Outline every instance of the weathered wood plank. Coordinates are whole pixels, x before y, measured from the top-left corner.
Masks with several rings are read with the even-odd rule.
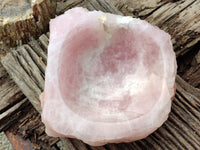
[[[14,123],[16,119],[15,118],[9,119],[8,118],[19,109],[23,108],[25,101],[23,100],[25,97],[18,87],[14,82],[9,76],[6,71],[3,67],[1,63],[0,64],[0,131],[8,127]]]
[[[47,136],[45,132],[45,128],[43,123],[41,122],[41,118],[39,113],[38,113],[36,109],[34,109],[32,105],[28,101],[28,105],[17,112],[14,114],[18,114],[23,116],[19,118],[18,118],[16,122],[9,127],[9,129],[6,129],[5,133],[8,135],[12,134],[11,135],[13,136],[14,140],[11,140],[12,144],[16,145],[15,146],[15,148],[18,144],[18,150],[20,146],[27,145],[28,147],[32,147],[39,150],[39,149],[43,150],[50,149],[55,149],[56,145],[56,144],[59,140],[59,138],[55,138]],[[13,115],[9,117],[15,118],[15,116]],[[27,148],[21,148],[24,149],[29,149]],[[23,111],[22,113],[21,115],[21,111]]]
[[[44,48],[45,49],[49,48],[48,47],[49,40],[47,36],[43,34],[43,36],[42,34],[39,38],[39,40]]]
[[[198,98],[199,100],[200,98],[200,89],[196,88],[195,88],[186,82],[179,76],[177,76],[176,79],[176,81],[178,84],[179,85],[183,88],[178,90],[183,90],[187,91],[188,98],[189,97],[194,97],[194,96]],[[198,102],[197,100],[196,102]]]
[[[29,46],[33,49],[34,47],[34,52],[39,56],[40,56],[41,61],[42,59],[41,63],[42,65],[42,60],[46,65],[47,61],[47,58],[46,51],[43,50],[40,46],[40,42],[35,40],[33,40],[29,42]],[[44,68],[41,70],[45,69],[45,65],[44,67],[43,65]]]
[[[30,102],[26,99],[25,99],[21,101],[6,111],[0,115],[0,131],[3,131],[7,129],[12,125],[17,122],[19,118],[23,117],[26,114],[23,114],[23,109],[26,107],[30,107]]]
[[[107,12],[115,14],[122,15],[122,14],[118,9],[117,10],[111,2],[110,0],[87,0],[86,3],[81,5],[83,7],[87,8],[89,10],[100,10],[104,12]]]
[[[104,12],[110,12],[110,13],[122,15],[122,13],[114,6],[110,0],[76,0],[78,1],[70,0],[64,1],[66,0],[59,2],[57,8],[56,12],[57,12],[58,15],[63,13],[67,10],[74,7],[78,7],[76,6],[87,8],[89,10],[100,10]]]
[[[24,104],[27,100],[28,99],[25,99],[16,104],[12,107],[6,111],[0,114],[0,122],[2,122],[6,117],[10,116],[11,113],[16,112],[16,110],[19,110],[19,107]]]
[[[83,3],[84,5],[85,1],[86,0],[75,0],[77,1],[72,0],[68,0],[66,1],[62,0],[57,3],[56,14],[59,15],[63,13],[67,10],[74,7],[79,6]]]
[[[39,97],[40,94],[44,85],[44,80],[42,77],[42,72],[38,69],[40,68],[36,66],[32,58],[33,57],[29,55],[32,53],[28,53],[24,47],[25,46],[20,47],[18,51],[14,51],[11,53],[7,54],[7,57],[1,61],[4,63],[4,67],[8,70],[12,69],[12,73],[11,71],[10,74],[15,82],[20,84],[18,85],[20,89],[22,89],[23,92],[29,99],[35,108],[40,112],[41,112]],[[13,69],[13,63],[15,67]],[[26,91],[23,90],[24,89],[26,89]],[[28,46],[27,44],[25,47]],[[35,58],[36,60],[38,59],[36,58]],[[42,82],[43,84],[43,85],[41,84]],[[35,56],[37,55],[32,55]]]
[[[6,77],[4,78],[5,77],[0,78],[0,114],[2,113],[11,107],[24,98],[23,94],[14,82],[15,81],[13,81],[9,78],[8,74],[5,74]],[[2,67],[1,65],[0,63],[0,67]]]

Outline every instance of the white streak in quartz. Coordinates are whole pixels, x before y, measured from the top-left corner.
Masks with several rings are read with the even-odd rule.
[[[118,19],[116,20],[118,25],[125,24],[127,24],[131,21],[136,20],[138,19],[135,19],[129,16],[123,17],[119,16],[121,17],[116,18]]]
[[[116,22],[119,27],[127,28],[129,26],[127,26],[130,22],[134,22],[134,25],[138,24],[142,21],[139,19],[133,18],[129,16],[122,17],[120,16],[116,18]],[[134,27],[133,25],[132,27]]]

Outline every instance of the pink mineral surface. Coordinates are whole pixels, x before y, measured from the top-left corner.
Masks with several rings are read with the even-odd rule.
[[[112,143],[127,142],[138,140],[144,138],[161,126],[168,117],[171,107],[171,99],[174,95],[175,76],[177,67],[175,54],[172,45],[170,35],[161,30],[157,27],[151,25],[145,21],[127,16],[127,17],[106,13],[99,11],[89,11],[83,8],[78,7],[68,10],[63,14],[50,21],[50,40],[48,50],[48,59],[46,71],[45,86],[43,102],[42,119],[46,127],[47,134],[51,136],[68,137],[76,138],[81,140],[88,144],[96,146]]]

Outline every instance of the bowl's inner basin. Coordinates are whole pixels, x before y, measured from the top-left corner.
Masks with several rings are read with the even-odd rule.
[[[134,30],[130,30],[123,28],[119,28],[113,31],[111,36],[107,37],[107,33],[103,34],[94,28],[84,28],[86,29],[81,29],[75,33],[70,33],[70,38],[67,39],[66,43],[70,43],[63,46],[64,52],[61,57],[60,63],[62,68],[59,72],[60,79],[59,82],[59,87],[61,91],[62,98],[71,110],[81,116],[90,120],[97,121],[111,122],[113,121],[118,122],[133,119],[139,117],[149,111],[159,99],[162,93],[164,64],[162,60],[163,57],[159,47],[152,37],[144,32],[134,32]]]

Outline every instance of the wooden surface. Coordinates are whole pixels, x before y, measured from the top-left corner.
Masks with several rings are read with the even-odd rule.
[[[8,74],[4,68],[3,67],[1,63],[0,64],[0,111],[1,113],[5,111],[7,109],[11,107],[22,99],[23,96],[24,98],[23,94],[18,87],[14,82],[15,81],[11,80]]]
[[[18,116],[11,118],[9,117],[24,107],[28,102],[24,95],[18,87],[14,82],[9,76],[5,69],[3,67],[1,63],[0,64],[0,133],[3,129],[4,130],[10,126],[11,124],[16,122],[18,117]]]
[[[45,128],[41,121],[41,118],[39,113],[30,105],[28,105],[24,110],[25,115],[22,117],[6,131],[6,134],[13,145],[13,147],[17,150],[21,148],[21,149],[26,150],[39,149],[43,150],[50,149],[55,149],[56,144],[59,140],[59,138],[55,138],[47,136],[45,133]]]
[[[153,24],[157,25],[171,34],[176,52],[177,56],[181,57],[187,52],[192,51],[198,47],[199,35],[199,23],[198,18],[200,21],[199,0],[195,1],[190,0],[184,1],[180,0],[176,2],[172,1],[166,1],[153,0],[143,1],[145,0],[137,1],[135,0],[131,1],[125,0],[121,1],[117,0],[71,0],[63,1],[65,0],[58,2],[57,14],[61,14],[68,9],[77,6],[82,6],[87,8],[90,10],[101,10],[105,12],[110,12],[118,14],[130,15],[140,17],[147,20]],[[172,106],[172,111],[169,116],[169,119],[155,132],[146,138],[142,140],[130,143],[113,144],[109,144],[102,147],[91,147],[75,139],[62,139],[57,141],[55,149],[90,150],[116,150],[120,149],[124,150],[135,149],[200,149],[200,90],[186,83],[181,77],[177,76],[177,91]],[[44,77],[47,58],[48,34],[40,36],[39,40],[33,40],[8,54],[1,60],[4,66],[10,75],[37,110],[41,112],[39,97],[44,87]],[[193,72],[198,72],[198,61],[199,59],[198,50],[195,50],[195,60],[197,64],[193,63],[196,69],[193,69]],[[195,80],[199,82],[198,73],[195,74]]]

